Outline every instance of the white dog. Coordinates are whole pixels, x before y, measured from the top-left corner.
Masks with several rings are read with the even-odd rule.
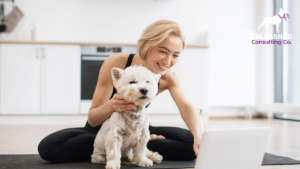
[[[115,112],[104,122],[97,135],[94,142],[94,151],[91,157],[92,163],[99,164],[106,164],[106,169],[120,169],[120,163],[125,164],[135,164],[141,167],[149,167],[153,165],[153,162],[159,163],[162,161],[163,157],[156,152],[149,151],[147,148],[147,143],[150,137],[148,115],[145,106],[156,96],[158,89],[158,85],[157,84],[161,76],[160,74],[155,74],[146,68],[140,65],[138,66],[134,65],[125,69],[125,70],[113,67],[111,71],[113,83],[118,93],[120,93],[125,100],[135,103],[137,105],[135,109],[127,111]]]
[[[258,27],[257,31],[259,31],[260,27],[264,26],[264,24],[266,29],[268,28],[266,27],[270,24],[276,25],[276,30],[278,34],[279,30],[279,26],[281,22],[281,19],[284,18],[286,22],[288,17],[289,18],[290,18],[287,12],[286,12],[280,8],[280,12],[276,15],[272,17],[265,17],[263,21],[259,27]]]

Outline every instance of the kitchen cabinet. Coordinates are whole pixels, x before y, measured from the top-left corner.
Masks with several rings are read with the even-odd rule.
[[[180,60],[178,63],[179,68],[178,73],[180,80],[182,84],[184,94],[190,103],[197,109],[202,109],[202,113],[204,114],[209,112],[208,93],[208,53],[207,48],[185,48],[181,53]],[[178,113],[179,111],[176,106],[176,112]]]
[[[0,113],[3,114],[79,114],[80,92],[80,45],[66,45],[44,44],[4,44],[6,43],[0,45]]]
[[[196,109],[201,108],[203,113],[208,113],[209,109],[208,100],[208,54],[206,48],[185,48],[181,53],[176,64],[171,68],[179,77],[183,88],[183,92],[188,100]],[[161,93],[153,100],[148,108],[148,114],[180,114],[179,110],[170,93],[169,90],[166,90]]]

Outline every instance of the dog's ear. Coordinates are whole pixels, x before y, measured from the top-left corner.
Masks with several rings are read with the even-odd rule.
[[[119,68],[113,67],[111,70],[111,72],[113,83],[114,84],[120,79],[124,71],[124,70]]]
[[[157,74],[153,73],[154,79],[155,77],[156,82],[158,82],[161,77],[161,74]]]

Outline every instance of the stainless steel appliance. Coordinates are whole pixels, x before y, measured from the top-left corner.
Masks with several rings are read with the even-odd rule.
[[[97,83],[98,79],[99,71],[106,58],[110,56],[111,54],[123,52],[130,53],[137,53],[137,47],[135,46],[81,46],[81,100],[92,100],[93,96]]]

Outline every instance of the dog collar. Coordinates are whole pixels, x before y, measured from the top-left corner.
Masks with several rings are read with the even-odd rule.
[[[280,18],[285,20],[286,22],[288,18],[289,20],[290,16],[289,17],[288,13],[284,13],[283,17],[282,17],[278,14],[277,14]]]

